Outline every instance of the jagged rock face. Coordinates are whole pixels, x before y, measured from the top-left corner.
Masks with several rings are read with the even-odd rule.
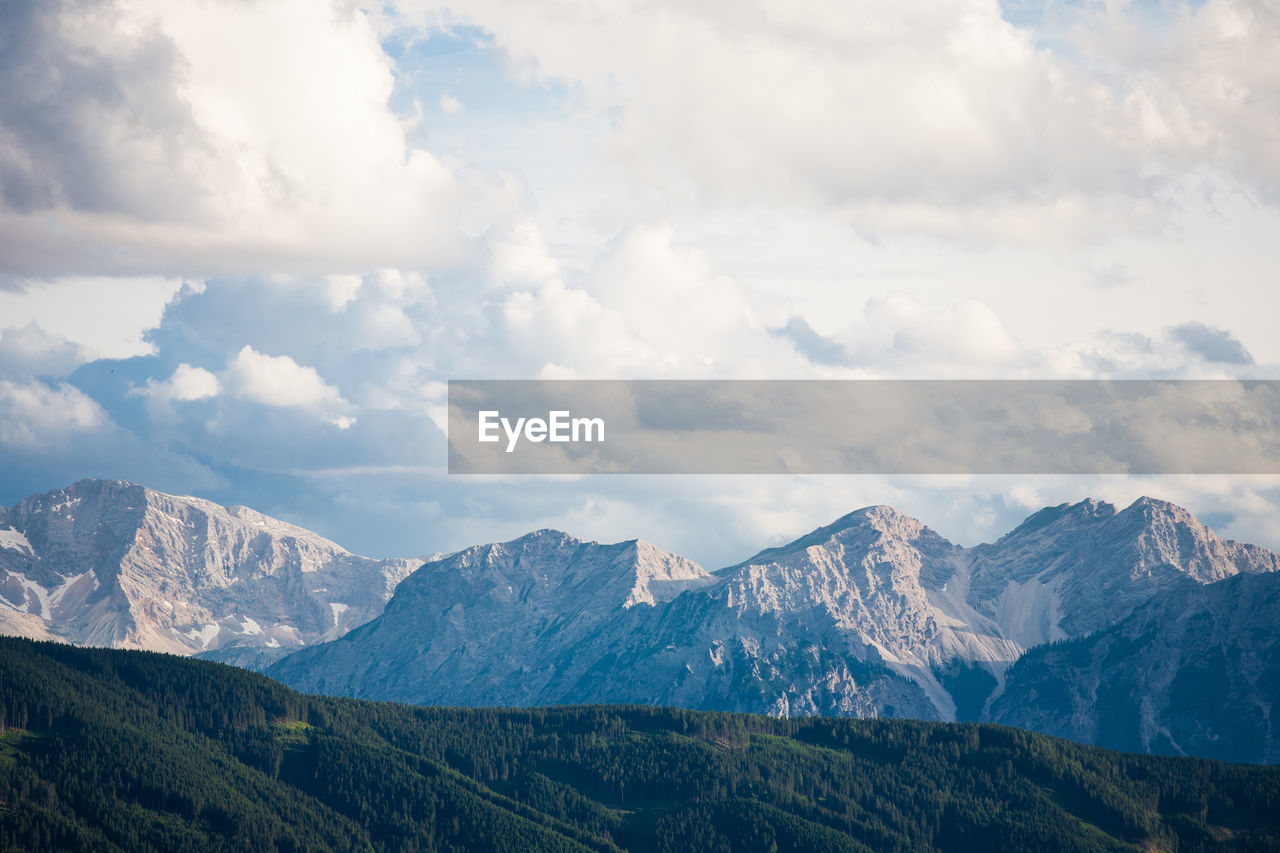
[[[1000,613],[1019,603],[1023,623],[1007,633],[1025,648],[1048,641],[1089,633],[1116,623],[1158,592],[1178,586],[1194,587],[1243,573],[1280,571],[1280,557],[1266,549],[1218,538],[1185,509],[1163,501],[1143,497],[1119,513],[1112,504],[1090,501],[1042,510],[996,543],[973,548],[972,573],[969,601],[977,610],[1001,621]]]
[[[308,656],[290,658],[286,669],[312,690],[421,702],[497,705],[591,701],[578,691],[603,654],[598,645],[624,640],[645,621],[642,610],[651,610],[683,592],[712,584],[716,580],[698,565],[640,540],[610,545],[583,542],[559,531],[541,530],[506,543],[474,547],[428,563],[403,583],[388,606],[389,615],[326,646],[325,664],[310,670]]]
[[[643,624],[627,627],[631,636],[597,643],[596,658],[604,663],[581,686],[593,701],[633,701],[708,709],[762,712],[785,716],[817,714],[866,717],[888,713],[927,719],[941,716],[929,693],[931,682],[912,677],[928,667],[905,666],[899,651],[914,662],[916,650],[928,644],[935,632],[920,578],[945,575],[956,548],[923,525],[887,507],[872,507],[849,515],[785,547],[766,551],[740,565],[717,572],[717,582],[649,611]]]
[[[1280,695],[1280,573],[1236,576],[1204,586],[1184,585],[1163,592],[1116,625],[1089,637],[1033,649],[1009,671],[1004,692],[992,704],[990,720],[1127,751],[1196,755],[1229,761],[1280,762],[1280,720],[1275,717]]]
[[[640,541],[600,546],[553,531],[540,531],[507,543],[473,548],[425,566],[402,584],[382,618],[310,654],[294,654],[268,672],[306,690],[406,701],[478,705],[628,702],[791,714],[876,715],[887,707],[909,716],[934,717],[938,714],[920,686],[887,666],[875,647],[852,630],[872,612],[896,619],[924,599],[916,582],[924,556],[910,543],[919,543],[932,558],[945,558],[955,549],[918,523],[883,507],[852,515],[798,543],[714,576],[695,564]],[[810,629],[797,638],[796,622]]]
[[[928,676],[928,648],[937,632],[920,578],[935,582],[950,575],[958,549],[913,519],[883,506],[852,514],[785,547],[771,550],[714,576],[683,560],[680,572],[659,572],[684,580],[664,595],[637,595],[652,565],[668,566],[680,560],[643,542],[604,546],[545,530],[508,543],[471,549],[425,567],[401,586],[382,619],[336,642],[290,658],[269,672],[303,689],[377,698],[456,704],[549,704],[575,702],[637,702],[785,714],[877,715],[886,711],[926,718],[942,716],[928,689],[946,695]],[[925,688],[911,676],[925,674]]]
[[[894,715],[954,720],[962,703],[967,718],[978,718],[1001,689],[1006,668],[1032,646],[1094,630],[1100,620],[1119,621],[1149,599],[1151,589],[1193,587],[1238,573],[1280,569],[1273,553],[1219,539],[1178,507],[1144,499],[1123,512],[1094,501],[1043,511],[995,544],[959,549],[919,522],[885,506],[860,510],[785,546],[765,551],[739,565],[709,575],[690,564],[679,576],[688,588],[666,595],[640,596],[646,564],[676,565],[671,554],[641,559],[642,542],[603,546],[545,530],[503,545],[481,546],[426,566],[402,585],[382,616],[346,637],[294,654],[268,672],[302,689],[372,698],[456,704],[546,704],[580,702],[633,702],[779,714]]]
[[[720,594],[726,607],[741,619],[752,614],[786,613],[827,623],[852,638],[862,647],[876,647],[894,655],[911,654],[932,642],[939,628],[931,616],[925,588],[941,586],[954,572],[953,560],[961,550],[916,520],[885,506],[860,510],[785,547],[766,551],[740,565],[720,572],[727,579]]]
[[[742,671],[757,672],[765,688],[754,707],[733,710],[759,710],[763,700],[769,713],[871,716],[887,712],[928,719],[947,715],[946,698],[929,675],[929,661],[940,632],[925,586],[939,586],[953,574],[961,550],[913,518],[879,505],[854,512],[784,547],[766,550],[740,565],[716,573],[724,580],[706,593],[707,602],[697,623],[669,633],[698,636],[693,676],[705,669],[709,690],[722,697],[721,706],[730,706]]]
[[[66,489],[26,498],[0,516],[0,624],[7,633],[60,638],[79,644],[148,649],[182,654],[203,653],[233,662],[262,662],[318,640],[333,638],[379,614],[397,583],[420,564],[414,560],[373,560],[353,555],[322,537],[243,507],[224,507],[196,498],[169,496],[126,482],[85,480]]]

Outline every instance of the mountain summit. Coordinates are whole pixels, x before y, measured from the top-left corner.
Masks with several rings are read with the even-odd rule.
[[[1266,549],[1219,538],[1183,507],[1144,496],[1119,513],[1112,504],[1090,500],[1040,511],[998,542],[973,549],[970,601],[982,612],[995,616],[1012,600],[1037,600],[1044,607],[1057,606],[1060,612],[1037,611],[1034,615],[1047,630],[1025,635],[1023,646],[1092,632],[1115,623],[1158,592],[1173,587],[1211,583],[1239,573],[1271,572],[1280,569],[1280,557]]]
[[[6,633],[97,646],[145,649],[183,654],[203,653],[236,663],[262,663],[319,640],[334,638],[379,614],[397,584],[422,562],[416,559],[373,560],[355,555],[310,531],[240,506],[224,507],[198,498],[173,496],[122,481],[83,480],[67,488],[26,498],[10,509],[0,508],[0,628]]]
[[[429,562],[401,584],[388,606],[389,618],[365,626],[326,646],[313,671],[305,655],[288,665],[292,672],[314,671],[313,690],[354,694],[373,693],[390,700],[450,702],[455,698],[477,705],[553,704],[583,694],[599,661],[591,646],[599,637],[624,636],[645,620],[640,612],[664,605],[683,592],[712,586],[717,580],[697,564],[638,540],[609,545],[582,541],[559,531],[540,530],[508,542],[475,547]]]

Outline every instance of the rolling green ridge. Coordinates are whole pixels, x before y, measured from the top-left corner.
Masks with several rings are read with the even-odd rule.
[[[1129,850],[1280,850],[1280,768],[1113,753],[1007,727],[894,720],[796,719],[626,706],[586,706],[527,710],[431,708],[301,695],[258,674],[223,665],[150,653],[88,649],[5,638],[0,643],[0,847],[7,850],[387,850],[604,851]]]

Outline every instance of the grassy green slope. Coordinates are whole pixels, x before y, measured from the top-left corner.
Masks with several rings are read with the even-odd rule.
[[[0,638],[0,848],[64,850],[295,850],[728,851],[1280,849],[1280,769],[1115,753],[994,726],[819,719],[777,720],[757,716],[615,706],[516,710],[428,708],[304,696],[257,674],[217,664],[146,653],[98,650]]]

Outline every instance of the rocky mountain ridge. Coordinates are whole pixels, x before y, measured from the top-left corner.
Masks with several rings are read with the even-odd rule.
[[[417,559],[374,560],[354,555],[319,535],[242,506],[223,507],[200,498],[171,496],[135,484],[85,479],[65,489],[28,497],[11,508],[0,508],[0,631],[40,639],[62,639],[76,644],[206,655],[236,663],[261,664],[310,643],[334,638],[380,614],[397,583],[422,563]]]
[[[634,556],[612,563],[617,592],[607,596],[580,588],[577,567],[584,551],[623,555],[631,542],[607,547],[548,531],[469,551],[503,559],[451,558],[426,566],[400,587],[382,616],[342,638],[298,651],[267,672],[300,689],[362,697],[445,704],[540,704],[630,702],[789,715],[904,716],[928,719],[988,719],[1006,688],[1006,674],[1028,650],[1118,625],[1159,595],[1189,595],[1238,575],[1280,572],[1280,558],[1265,549],[1221,539],[1183,508],[1145,497],[1123,510],[1092,500],[1040,511],[999,541],[966,549],[950,543],[920,522],[885,506],[863,508],[793,542],[714,573],[689,570],[689,590],[641,605],[620,595],[642,572]],[[520,570],[528,577],[546,576],[557,591],[535,618],[518,593],[504,593],[513,554],[524,555]]]

